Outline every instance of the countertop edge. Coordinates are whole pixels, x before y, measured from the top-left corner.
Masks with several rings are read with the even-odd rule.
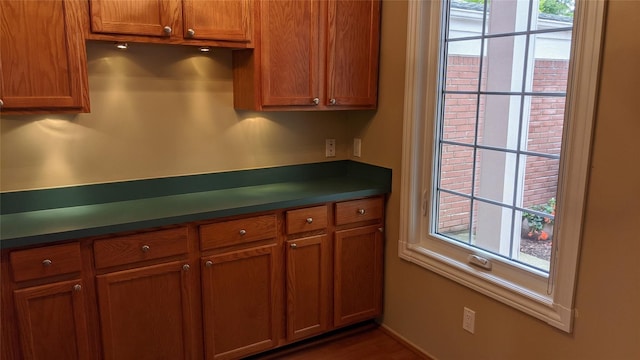
[[[328,177],[324,179],[296,181],[281,183],[260,185],[248,188],[232,188],[202,192],[185,193],[163,197],[139,199],[74,207],[66,207],[0,215],[0,250],[110,234],[209,220],[225,217],[339,201],[386,194],[391,192],[390,169],[380,168],[379,176],[362,177],[351,174],[340,174],[336,177]],[[175,204],[178,209],[160,211],[144,209],[137,212],[138,207],[153,206],[158,204],[170,206]],[[7,231],[6,221],[14,222]],[[229,201],[240,194],[238,201]],[[92,213],[87,215],[82,212],[87,210]],[[124,215],[128,210],[132,215]]]

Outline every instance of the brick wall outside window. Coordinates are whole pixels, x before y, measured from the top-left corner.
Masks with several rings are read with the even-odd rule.
[[[532,97],[529,124],[527,150],[556,155],[560,153],[565,101],[565,97]],[[546,203],[551,197],[555,197],[559,162],[555,160],[537,157],[527,157],[526,162],[523,207]],[[475,112],[478,107],[475,95],[449,94],[445,99],[444,139],[473,144],[475,129]],[[447,145],[442,151],[441,180],[441,187],[467,194],[471,194],[472,150],[463,147]],[[566,92],[568,69],[568,60],[556,60],[536,59],[533,77],[533,92]],[[469,230],[470,200],[450,194],[441,193],[438,231],[446,233]],[[447,90],[477,90],[479,61],[478,57],[456,55],[448,57],[447,66]],[[485,98],[481,97],[478,142],[482,144],[482,133]],[[478,157],[478,167],[481,167],[481,157]],[[479,184],[476,180],[476,195]],[[475,172],[478,180],[479,170]]]

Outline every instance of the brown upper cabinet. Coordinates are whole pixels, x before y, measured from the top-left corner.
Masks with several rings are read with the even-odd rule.
[[[308,110],[375,109],[377,105],[377,92],[380,30],[380,0],[262,0],[260,4],[261,23],[259,36],[256,36],[254,51],[235,51],[233,55],[234,87],[234,107],[238,109],[255,110]]]
[[[3,114],[22,113],[89,112],[89,102],[85,47],[82,16],[87,16],[81,2],[73,0],[0,0],[0,107]]]
[[[254,13],[253,0],[89,0],[90,12],[91,39],[102,40],[204,45],[244,48],[251,47],[252,42]]]

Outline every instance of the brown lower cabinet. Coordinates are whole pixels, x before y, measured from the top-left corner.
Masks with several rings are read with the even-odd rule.
[[[329,239],[327,235],[317,235],[288,241],[286,248],[286,278],[287,340],[296,340],[323,333],[329,330],[330,319],[328,318],[329,310],[328,304],[330,300],[329,282],[331,273],[330,268],[328,243]]]
[[[382,290],[383,242],[382,229],[377,225],[337,231],[335,235],[334,281],[334,326],[344,326],[375,317],[381,313],[382,307]]]
[[[189,264],[182,260],[105,274],[96,276],[104,360],[121,360],[192,359],[195,352],[192,348],[192,341],[196,327],[193,323],[192,305],[193,291],[189,285],[194,272]]]
[[[15,290],[14,294],[18,326],[20,330],[20,337],[21,349],[24,359],[49,359],[54,353],[56,358],[73,360],[74,359],[90,359],[90,345],[87,333],[87,321],[86,302],[83,293],[83,282],[78,279]]]
[[[237,359],[298,341],[344,326],[380,316],[382,308],[383,212],[385,198],[381,196],[200,222],[122,235],[106,236],[29,248],[3,250],[0,275],[2,291],[1,320],[2,360],[27,359],[136,359]]]
[[[235,359],[275,347],[277,343],[277,332],[275,315],[276,305],[275,300],[276,282],[274,257],[276,246],[265,246],[205,257],[202,260],[203,313],[206,359]]]

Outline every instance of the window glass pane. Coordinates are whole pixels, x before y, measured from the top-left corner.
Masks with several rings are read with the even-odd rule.
[[[511,209],[480,201],[475,201],[472,222],[473,226],[471,244],[484,250],[503,256],[509,256],[512,248],[511,243],[512,216],[513,212]]]
[[[490,150],[478,149],[476,159],[476,185],[474,191],[476,196],[509,205],[513,204],[516,173],[516,154]]]
[[[467,198],[444,192],[439,192],[438,220],[437,227],[437,233],[441,234],[462,242],[469,243],[469,226],[471,209],[471,200]]]
[[[442,149],[440,169],[440,188],[469,195],[471,194],[473,166],[473,148],[471,147],[443,144]]]
[[[504,95],[482,95],[480,98],[480,108],[478,132],[478,144],[506,149],[515,150],[518,146],[518,139],[521,110],[521,95],[512,96]]]
[[[524,170],[523,191],[521,206],[528,209],[538,210],[543,207],[546,213],[551,208],[546,206],[551,200],[556,198],[557,190],[559,163],[559,159],[553,159],[542,157],[521,155],[520,166]]]
[[[492,0],[487,5],[487,10],[485,28],[487,34],[500,34],[527,31],[528,26],[530,0]]]
[[[482,35],[482,28],[484,4],[480,1],[456,0],[452,0],[450,3],[450,16],[451,20],[449,24],[448,34],[447,35],[449,39],[462,38]]]
[[[544,225],[543,230],[538,233],[534,233],[529,226],[531,215],[518,211],[516,211],[516,219],[521,219],[521,222],[517,221],[514,224],[514,247],[517,243],[517,251],[514,251],[513,259],[529,266],[548,272],[550,268],[550,261],[552,249],[553,225],[542,222]],[[543,235],[543,231],[547,235]]]
[[[477,91],[479,84],[481,40],[469,40],[467,41],[457,41],[449,43],[448,48],[446,69],[447,69],[445,86],[447,91]]]
[[[563,129],[565,114],[565,97],[541,97],[535,96],[526,98],[529,105],[528,118],[528,130],[522,134],[525,138],[523,142],[527,151],[559,156],[561,150]]]
[[[524,78],[524,72],[526,41],[526,35],[519,36],[510,36],[486,39],[485,59],[483,61],[483,73],[486,73],[486,82],[483,78],[482,90],[494,92],[521,92]]]
[[[544,30],[561,28],[572,27],[575,7],[575,0],[548,1],[540,0],[539,5],[538,17],[537,21],[532,24],[532,29]]]
[[[473,94],[446,94],[444,97],[444,113],[443,120],[444,124],[443,131],[443,139],[458,142],[473,144],[475,140],[475,128],[477,109],[477,95]]]
[[[530,39],[529,52],[535,56],[529,58],[528,68],[533,70],[533,76],[527,77],[527,90],[534,92],[554,92],[565,93],[567,88],[567,84],[570,52],[571,48],[571,31],[558,32],[532,35]]]

